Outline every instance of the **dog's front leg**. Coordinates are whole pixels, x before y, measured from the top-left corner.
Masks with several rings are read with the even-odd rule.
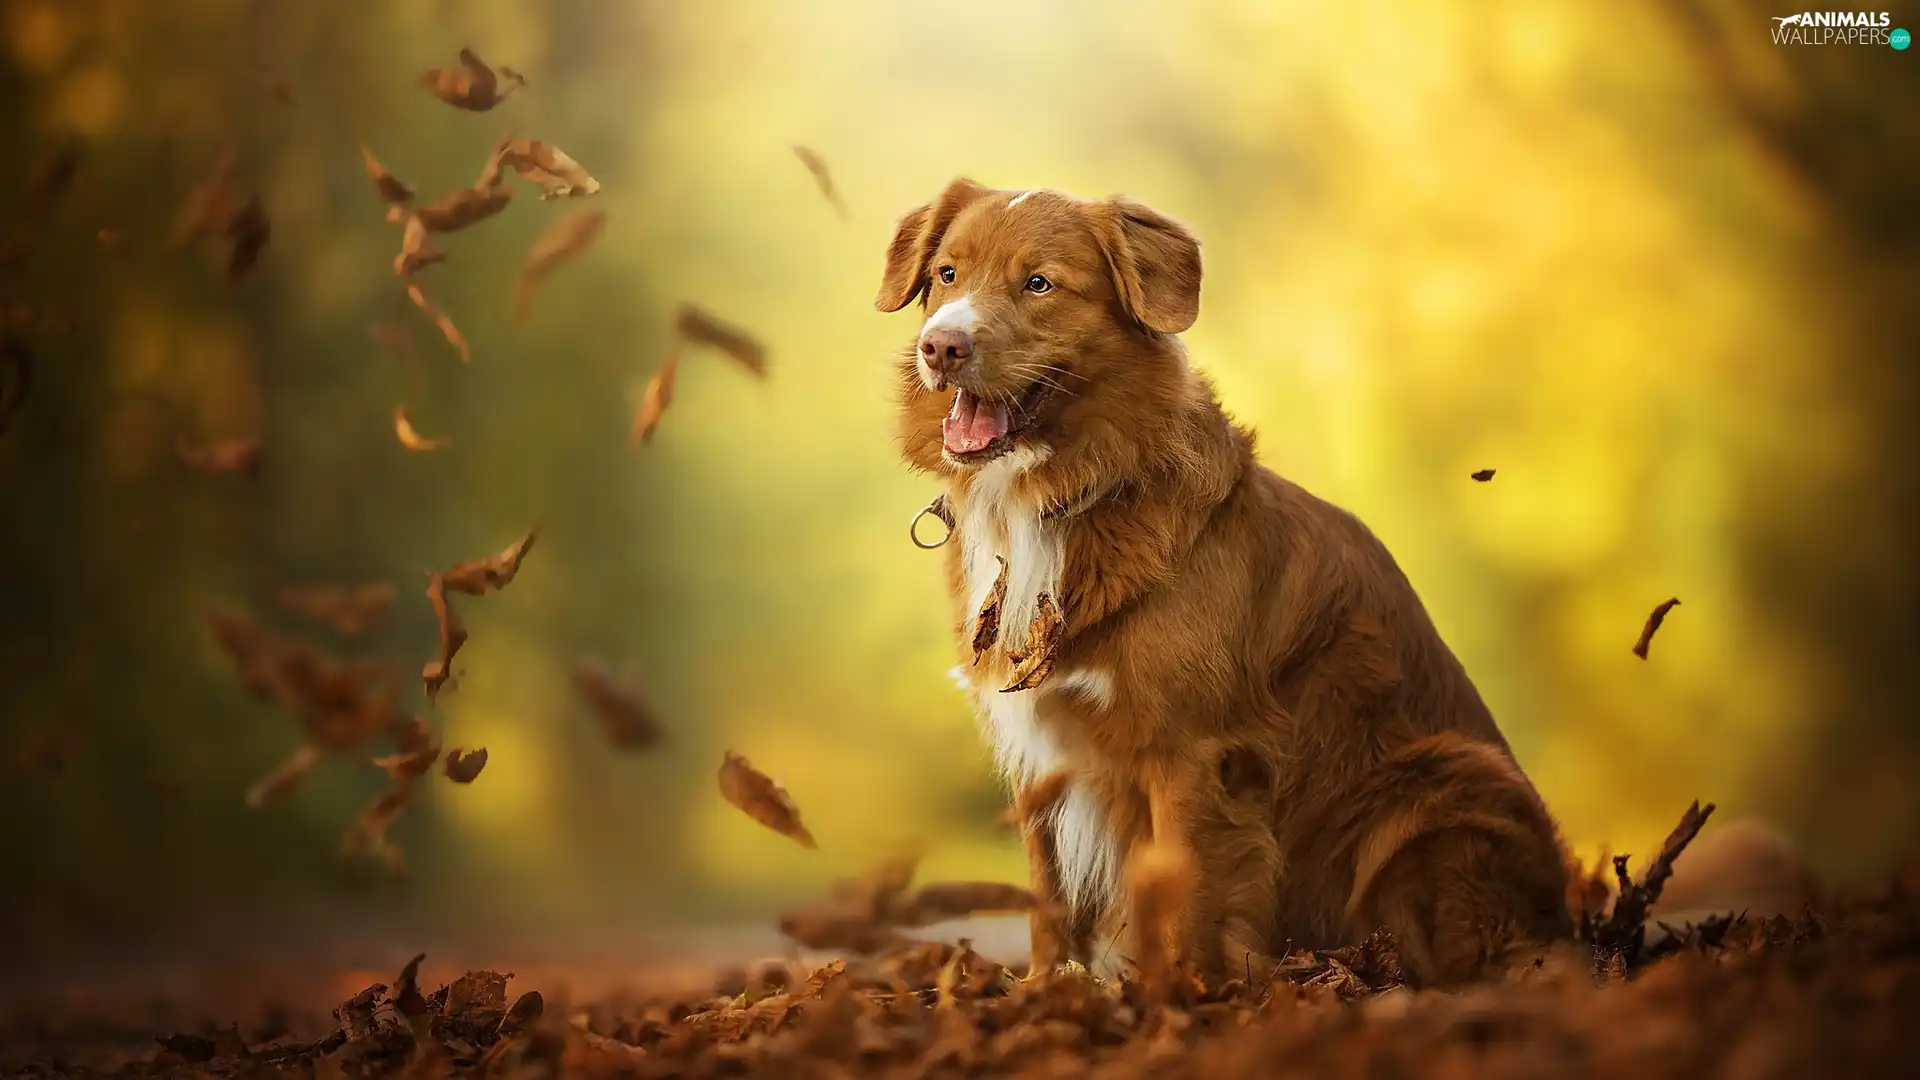
[[[1194,929],[1192,917],[1196,871],[1192,831],[1196,786],[1184,770],[1155,766],[1143,772],[1139,784],[1148,809],[1149,832],[1135,841],[1127,860],[1127,890],[1140,975],[1150,986],[1164,987],[1170,982],[1177,964],[1191,959]]]
[[[1059,773],[1017,790],[1013,810],[1020,827],[1029,864],[1030,889],[1037,903],[1030,913],[1030,974],[1036,975],[1051,971],[1085,952],[1084,934],[1076,934],[1076,922],[1065,903],[1061,886],[1053,813],[1065,790],[1067,777]]]

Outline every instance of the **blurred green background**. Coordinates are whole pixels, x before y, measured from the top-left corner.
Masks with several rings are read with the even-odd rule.
[[[40,384],[0,443],[0,711],[13,769],[0,792],[0,921],[9,951],[172,937],[188,926],[319,910],[371,919],[398,911],[460,931],[535,925],[669,927],[756,921],[908,836],[931,842],[927,873],[1019,878],[1024,861],[992,824],[1001,799],[950,666],[938,560],[908,546],[903,526],[934,489],[896,461],[886,358],[916,327],[870,306],[892,221],[960,173],[994,185],[1129,194],[1190,223],[1204,241],[1208,280],[1190,348],[1273,467],[1365,518],[1398,555],[1576,845],[1646,853],[1695,796],[1780,822],[1830,875],[1861,876],[1894,860],[1920,827],[1920,725],[1915,708],[1915,300],[1920,291],[1919,57],[1881,47],[1776,48],[1768,8],[1750,5],[1497,2],[779,2],[12,0],[4,4],[8,208],[45,152],[76,144],[82,168],[58,208],[27,222],[36,254],[5,278],[9,300],[68,318],[71,333],[32,333]],[[385,781],[370,764],[333,761],[282,805],[250,814],[241,792],[299,744],[292,722],[242,694],[199,613],[228,605],[402,671],[408,709],[426,709],[412,675],[436,641],[421,571],[499,550],[538,520],[544,533],[513,586],[462,608],[473,636],[431,721],[450,743],[490,749],[486,773],[468,789],[433,778],[396,832],[415,870],[404,887],[344,883],[334,860],[340,832]],[[467,184],[506,131],[557,143],[602,181],[600,245],[548,281],[527,324],[511,319],[512,279],[536,233],[569,207],[518,193],[501,217],[444,239],[451,260],[422,279],[474,343],[467,367],[402,298],[388,263],[399,245],[357,156],[361,143],[428,197]],[[184,193],[229,141],[273,221],[261,273],[230,294],[215,262],[167,241]],[[772,351],[764,384],[718,356],[690,352],[658,437],[636,452],[627,426],[684,300],[753,330]],[[592,652],[639,676],[671,730],[659,752],[618,755],[571,690],[570,666]],[[384,630],[337,642],[273,609],[281,585],[391,580],[401,596]],[[756,826],[716,797],[713,771],[729,746],[788,783],[822,848],[810,853]],[[528,89],[485,115],[449,109],[416,82],[464,46],[527,75]],[[187,471],[172,454],[174,436],[265,438],[260,482]],[[852,212],[839,219],[790,150],[798,142],[825,156]],[[410,454],[391,432],[397,404],[451,450]],[[1650,607],[1682,598],[1644,664],[1628,652]],[[50,731],[72,740],[64,772],[29,760]],[[413,338],[396,356],[369,329],[396,319]]]

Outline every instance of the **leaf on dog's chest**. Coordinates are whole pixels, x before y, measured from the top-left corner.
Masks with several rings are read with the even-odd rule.
[[[1008,566],[1005,558],[995,555],[999,565],[999,572],[988,596],[977,615],[972,643],[974,654],[974,665],[978,665],[982,657],[995,646],[1000,636],[1000,618],[1008,587]]]
[[[743,756],[728,750],[718,774],[720,792],[727,801],[764,826],[792,839],[810,850],[818,845],[801,821],[798,807],[782,786],[753,766]]]
[[[677,350],[670,353],[646,386],[642,402],[636,414],[630,438],[633,444],[643,444],[650,441],[666,408],[671,404],[677,373],[679,357]]]
[[[769,370],[765,346],[743,330],[725,323],[693,305],[685,304],[679,310],[676,317],[676,332],[684,340],[690,343],[709,345],[727,354],[757,377],[764,378]]]
[[[1054,667],[1064,621],[1062,613],[1051,593],[1040,593],[1034,617],[1029,627],[1024,648],[1017,654],[1009,651],[1009,659],[1015,665],[1014,680],[1000,692],[1009,693],[1033,689],[1041,684],[1050,674]]]

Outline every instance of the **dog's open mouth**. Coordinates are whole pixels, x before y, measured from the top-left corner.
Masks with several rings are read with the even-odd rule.
[[[1025,389],[1017,398],[984,400],[964,387],[957,388],[951,408],[941,424],[945,451],[954,459],[965,462],[989,460],[1011,450],[1020,437],[1032,429],[1038,418],[1038,413],[1056,383],[1051,369]]]

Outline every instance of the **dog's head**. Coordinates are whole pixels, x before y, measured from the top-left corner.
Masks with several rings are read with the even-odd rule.
[[[904,359],[908,461],[920,467],[947,473],[977,466],[1029,443],[1057,450],[1084,429],[1124,427],[1124,417],[1174,393],[1181,376],[1177,350],[1165,346],[1168,338],[1190,327],[1198,316],[1201,265],[1198,243],[1182,226],[1143,205],[1121,198],[1090,202],[1047,190],[999,191],[960,178],[932,202],[902,217],[889,249],[876,307],[895,312],[918,300],[928,316],[910,355]]]

